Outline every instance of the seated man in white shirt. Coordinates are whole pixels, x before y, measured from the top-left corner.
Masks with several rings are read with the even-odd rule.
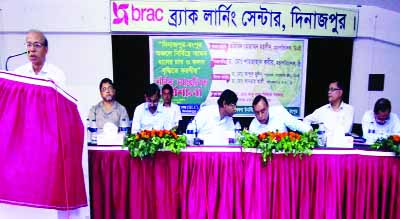
[[[195,123],[196,129],[200,138],[203,139],[207,136],[216,135],[221,135],[225,132],[230,132],[234,133],[235,126],[232,117],[236,111],[236,106],[238,99],[237,95],[231,90],[228,89],[223,91],[217,101],[218,105],[207,105],[202,107],[199,111],[195,117],[193,122]]]
[[[286,132],[288,128],[294,131],[297,131],[302,133],[307,132],[312,130],[311,126],[306,124],[294,117],[285,109],[281,106],[269,106],[267,99],[263,95],[259,95],[254,98],[252,105],[255,116],[251,123],[249,128],[249,132],[259,134],[265,132],[276,132],[274,131],[282,132]]]
[[[329,84],[328,97],[329,103],[317,109],[311,114],[305,117],[303,121],[309,124],[319,124],[323,123],[326,130],[326,134],[328,135],[341,134],[339,132],[343,132],[343,136],[346,133],[350,133],[352,128],[354,116],[354,110],[352,106],[343,102],[342,98],[343,94],[343,86],[339,81],[335,80]]]
[[[133,134],[143,130],[149,130],[156,129],[154,130],[172,129],[172,123],[169,119],[168,115],[163,109],[163,105],[159,104],[160,96],[160,90],[157,84],[153,83],[146,87],[144,97],[146,102],[141,104],[137,106],[134,112],[132,123],[132,127],[131,131]]]
[[[362,120],[362,124],[363,136],[366,140],[366,144],[372,144],[379,138],[386,138],[391,135],[396,134],[400,134],[400,122],[398,117],[395,113],[391,113],[391,103],[388,99],[384,98],[379,98],[376,102],[374,106],[374,111],[370,110],[364,113]]]
[[[31,76],[39,78],[48,79],[53,80],[55,83],[65,89],[65,81],[66,81],[64,72],[54,65],[51,64],[46,61],[46,57],[48,50],[48,41],[44,34],[37,30],[30,30],[27,35],[25,44],[27,48],[28,58],[30,62],[23,65],[14,70],[17,73],[26,76]]]
[[[169,114],[169,119],[172,123],[173,128],[177,128],[179,124],[179,121],[183,119],[182,118],[180,107],[177,104],[173,103],[172,102],[173,94],[173,90],[171,86],[172,85],[166,84],[162,86],[162,95],[164,111]]]

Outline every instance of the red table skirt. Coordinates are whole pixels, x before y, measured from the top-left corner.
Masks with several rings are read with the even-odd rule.
[[[184,152],[178,155],[167,152],[158,152],[155,157],[142,160],[130,157],[128,151],[120,150],[111,151],[89,150],[89,164],[92,219],[156,218],[283,218],[400,218],[399,202],[400,192],[400,159],[392,156],[374,156],[355,154],[314,154],[310,156],[297,157],[275,154],[271,163],[263,164],[259,153],[235,152]]]

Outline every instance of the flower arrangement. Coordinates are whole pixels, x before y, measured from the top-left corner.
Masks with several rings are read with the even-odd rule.
[[[387,138],[379,138],[375,143],[371,145],[371,148],[378,150],[380,149],[384,150],[393,151],[398,157],[400,154],[400,135],[392,135]]]
[[[185,148],[187,144],[186,141],[186,136],[178,136],[175,130],[145,130],[134,134],[128,135],[123,145],[123,148],[127,146],[130,153],[132,157],[139,157],[142,159],[148,156],[152,156],[160,149],[165,149],[177,154],[179,154],[182,148]]]
[[[268,157],[271,162],[273,152],[283,152],[287,155],[292,152],[293,156],[299,155],[306,154],[310,155],[314,147],[317,143],[317,136],[316,131],[311,131],[300,135],[300,134],[293,132],[267,132],[257,135],[244,130],[241,134],[240,138],[238,139],[242,146],[246,148],[256,148],[261,150],[262,154],[263,162],[266,162]]]

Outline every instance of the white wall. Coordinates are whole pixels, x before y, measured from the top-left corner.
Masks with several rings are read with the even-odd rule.
[[[389,10],[373,7],[363,6],[360,10],[360,19],[358,37],[354,42],[353,52],[352,69],[350,92],[350,102],[355,108],[355,122],[360,123],[364,112],[369,109],[372,109],[376,100],[382,97],[389,98],[392,103],[392,111],[396,113],[400,112],[400,91],[399,87],[400,81],[400,26],[400,14]],[[369,74],[385,74],[384,91],[368,91],[368,80]]]
[[[5,60],[7,56],[21,52],[25,50],[23,44],[26,31],[32,28],[39,29],[45,32],[49,41],[49,47],[48,60],[65,71],[67,79],[68,91],[79,100],[78,107],[83,119],[87,116],[90,106],[99,101],[98,84],[101,78],[106,77],[112,78],[113,73],[112,65],[109,0],[11,0],[0,0],[0,68],[4,68]],[[379,97],[384,96],[390,98],[393,104],[393,111],[398,113],[400,109],[399,88],[399,77],[400,61],[398,57],[400,53],[400,33],[399,29],[400,17],[399,13],[374,7],[362,6],[360,10],[359,38],[355,40],[354,45],[350,98],[350,102],[356,109],[356,122],[360,122],[362,113],[373,106],[374,101]],[[381,92],[367,92],[367,81],[369,73],[385,73],[385,90]],[[27,61],[25,56],[12,59],[8,68],[12,69]],[[333,1],[315,0],[317,4],[333,3]],[[89,213],[81,213],[79,217],[87,216]],[[87,181],[87,169],[85,168],[85,176]],[[263,1],[248,1],[258,3]]]
[[[49,43],[49,49],[47,57],[48,61],[58,66],[65,72],[67,80],[67,88],[68,92],[78,99],[78,107],[83,119],[87,116],[90,106],[96,102],[100,101],[98,86],[99,81],[104,77],[108,77],[112,78],[113,71],[112,67],[111,40],[110,34],[100,33],[60,33],[46,33]],[[2,50],[2,53],[13,54],[19,53],[24,51],[25,33],[10,33],[2,36],[5,44],[5,51]],[[9,60],[8,67],[10,71],[21,65],[27,62],[26,56],[21,56]]]

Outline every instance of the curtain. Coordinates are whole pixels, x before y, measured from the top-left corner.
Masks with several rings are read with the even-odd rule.
[[[65,210],[74,209],[87,205],[82,166],[82,155],[84,134],[83,127],[76,105],[67,94],[57,90],[53,82],[37,79],[25,78],[21,76],[0,72],[0,130],[0,202],[27,206]]]

